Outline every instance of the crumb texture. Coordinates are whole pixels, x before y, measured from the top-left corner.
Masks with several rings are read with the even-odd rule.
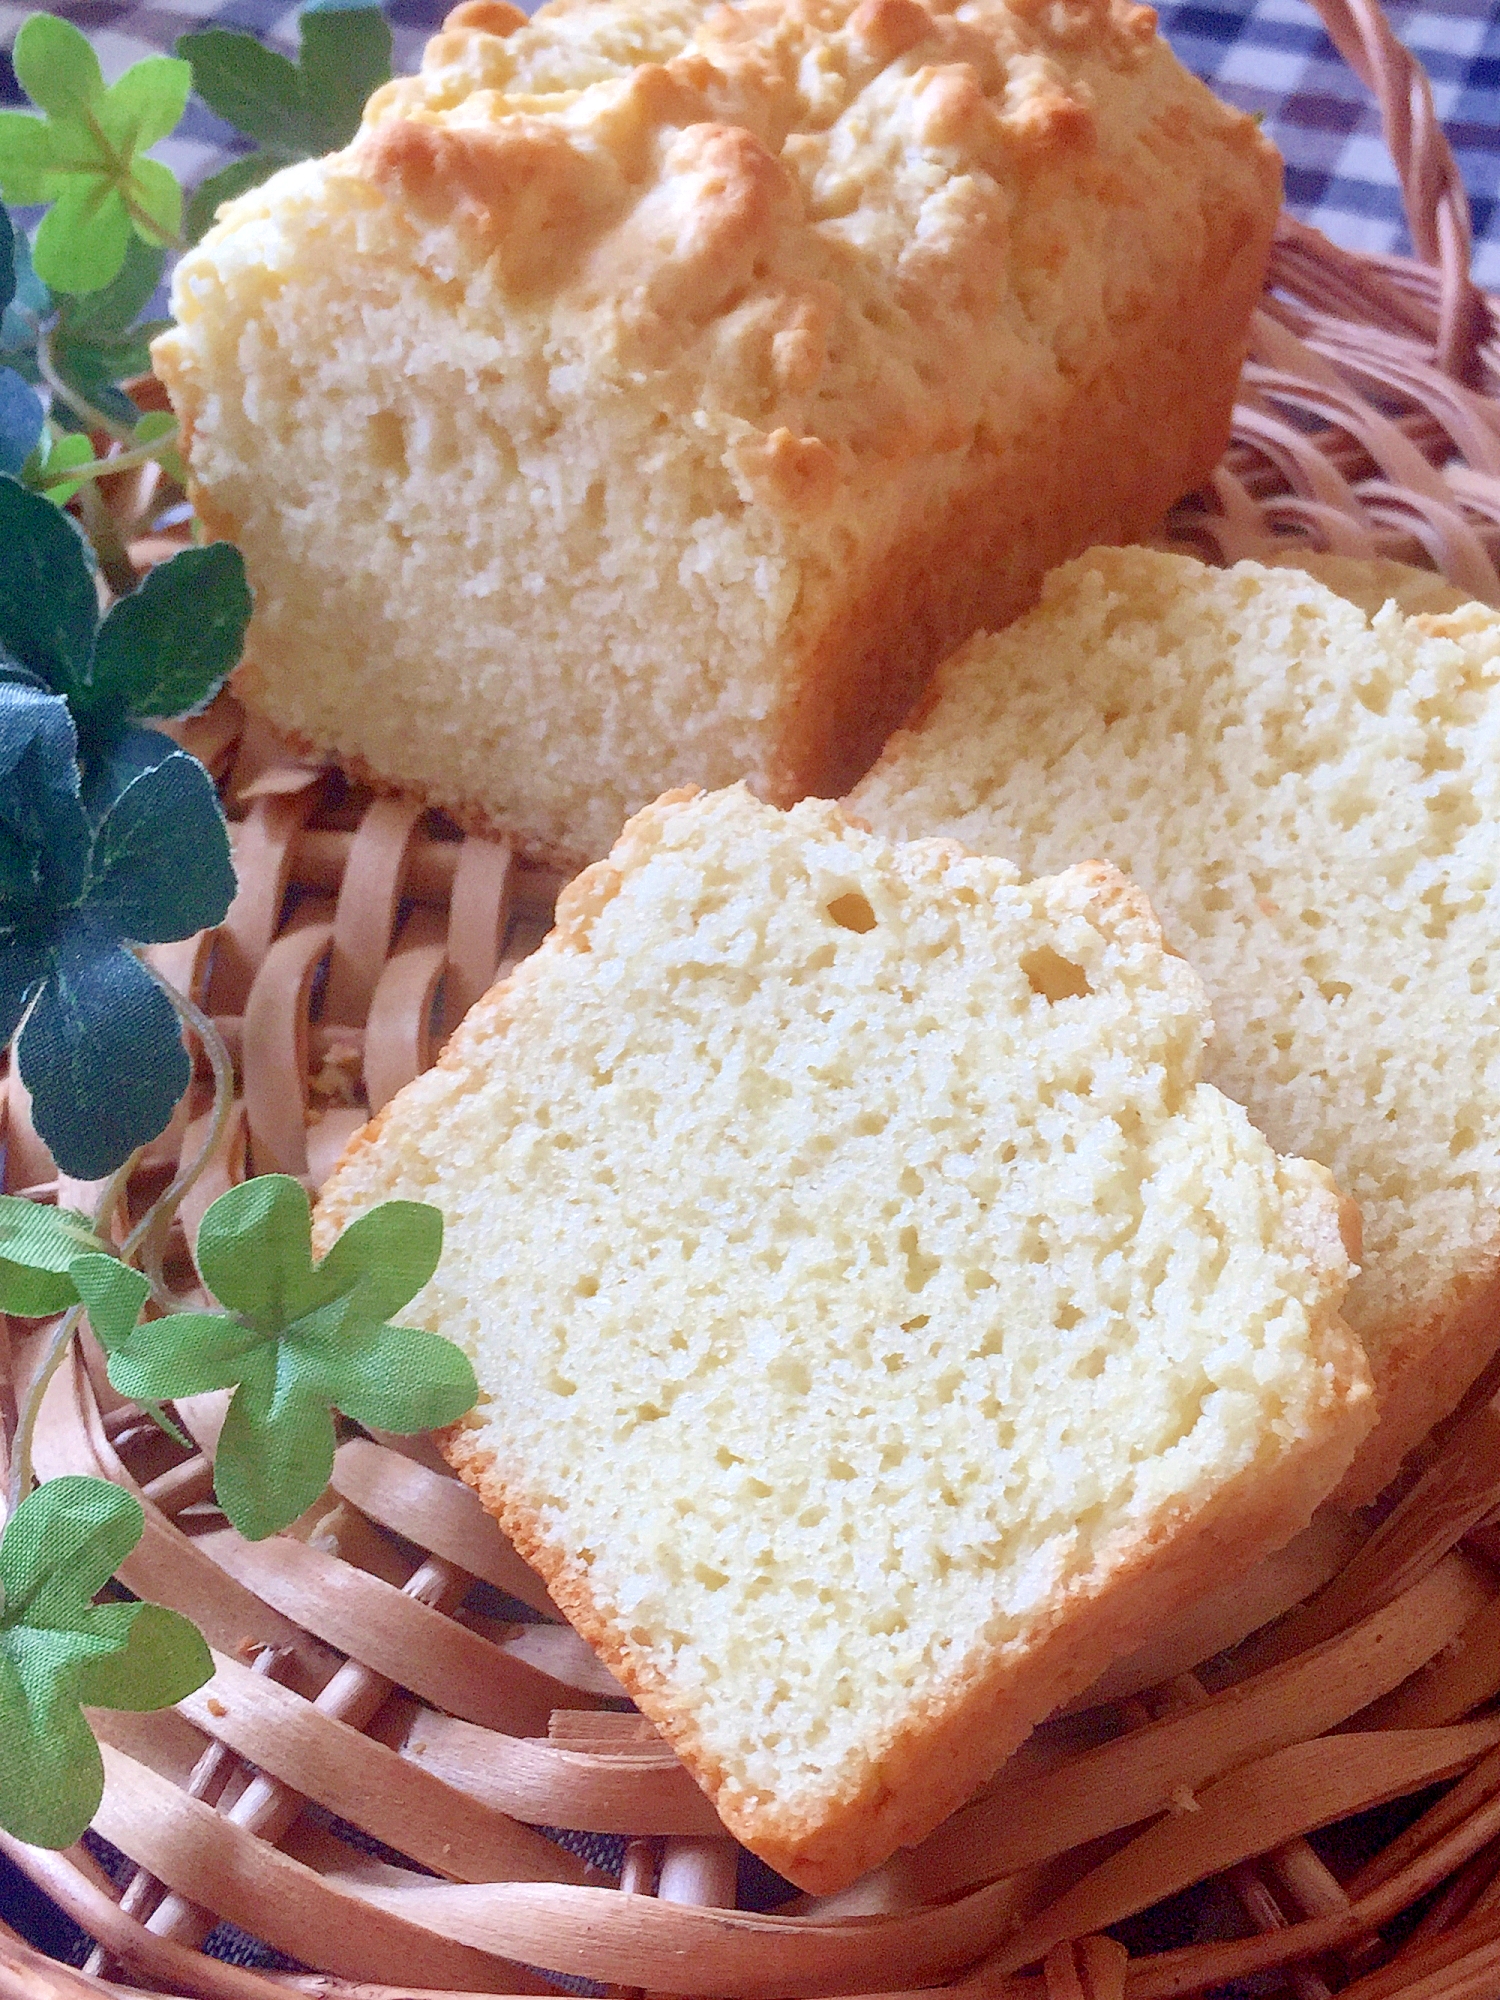
[[[1367,1499],[1473,1378],[1493,1348],[1500,1317],[1485,1308],[1500,1261],[1500,619],[1423,573],[1320,557],[1307,565],[1327,582],[1246,562],[1225,573],[1147,550],[1096,550],[1050,579],[1041,608],[1003,635],[975,640],[940,672],[937,700],[917,731],[899,735],[852,800],[862,817],[900,837],[941,832],[1039,871],[1091,854],[1128,870],[1152,899],[1169,937],[1205,980],[1217,1029],[1205,1073],[1241,1103],[1278,1148],[1322,1160],[1363,1211],[1362,1267],[1345,1312],[1369,1351],[1383,1412],[1350,1494]]]
[[[1019,609],[1047,565],[1114,530],[1144,529],[1217,458],[1279,198],[1278,164],[1257,131],[1181,70],[1144,9],[1121,1],[753,0],[550,0],[529,23],[465,6],[429,45],[420,74],[378,91],[350,149],[288,170],[236,202],[180,267],[156,362],[185,421],[199,511],[244,547],[258,598],[241,690],[283,727],[542,848],[585,858],[604,853],[624,817],[671,782],[750,779],[783,799],[857,774],[932,662],[985,618]]]
[[[339,1169],[319,1211],[321,1240],[378,1198],[430,1199],[447,1219],[443,1263],[413,1312],[470,1352],[486,1395],[454,1455],[746,1841],[799,1879],[829,1887],[936,1824],[1060,1696],[1104,1664],[1100,1605],[1114,1650],[1141,1638],[1152,1592],[1132,1586],[1229,1500],[1243,1506],[1213,1568],[1299,1526],[1363,1434],[1368,1379],[1336,1308],[1349,1273],[1336,1198],[1322,1169],[1278,1158],[1236,1105],[1197,1078],[1207,1015],[1199,980],[1165,949],[1149,906],[1112,869],[1080,868],[1035,883],[942,841],[896,847],[813,802],[782,815],[741,790],[653,807],[565,898],[555,938],[472,1013],[437,1069],[410,1085]]]

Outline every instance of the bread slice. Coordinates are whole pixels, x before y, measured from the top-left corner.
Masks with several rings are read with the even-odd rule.
[[[1500,1340],[1500,615],[1481,606],[1405,616],[1391,598],[1440,603],[1448,587],[1420,573],[1326,557],[1315,563],[1333,589],[1298,571],[1243,563],[1226,572],[1150,551],[1097,549],[1049,579],[1041,607],[998,637],[976,639],[941,669],[921,725],[897,736],[852,799],[853,809],[893,836],[944,833],[1038,871],[1091,854],[1130,870],[1205,983],[1218,1030],[1205,1070],[1282,1149],[1322,1160],[1363,1211],[1363,1265],[1344,1309],[1371,1360],[1382,1415],[1341,1496],[1352,1504],[1372,1499],[1431,1425],[1454,1406]]]
[[[1037,883],[943,841],[893,846],[817,802],[783,815],[740,788],[702,798],[668,797],[633,819],[612,855],[565,892],[551,939],[471,1012],[436,1069],[410,1084],[355,1142],[322,1195],[319,1243],[387,1196],[433,1201],[448,1224],[440,1271],[413,1311],[472,1354],[485,1398],[446,1449],[565,1610],[696,1774],[731,1831],[804,1888],[830,1891],[932,1828],[1050,1711],[1203,1587],[1291,1536],[1342,1472],[1369,1420],[1368,1374],[1336,1308],[1349,1274],[1339,1200],[1322,1168],[1277,1157],[1238,1107],[1196,1079],[1207,1018],[1200,982],[1166,949],[1145,899],[1111,869],[1089,865]]]
[[[350,149],[285,171],[238,201],[176,271],[173,328],[153,350],[182,421],[199,517],[242,547],[257,597],[238,693],[285,731],[552,859],[584,862],[605,853],[626,816],[672,783],[752,780],[779,803],[852,783],[935,661],[972,630],[1032,602],[1045,569],[1094,542],[1143,532],[1218,459],[1279,203],[1280,162],[1249,120],[1212,99],[1128,0],[965,0],[551,0],[529,21],[502,0],[465,0],[427,49],[421,73],[378,92]]]

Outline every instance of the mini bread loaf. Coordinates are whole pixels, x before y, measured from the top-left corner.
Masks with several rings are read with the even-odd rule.
[[[1096,541],[1142,533],[1218,459],[1278,204],[1280,164],[1257,130],[1189,77],[1129,0],[744,0],[550,0],[529,23],[502,0],[466,0],[428,48],[421,74],[378,92],[349,150],[284,172],[235,203],[176,272],[173,328],[153,353],[182,420],[199,518],[243,548],[257,603],[238,692],[287,733],[557,861],[596,859],[632,812],[670,784],[748,780],[777,802],[844,789],[867,764],[934,662],[970,632],[1031,602],[1045,569]]]
[[[1452,606],[1458,593],[1426,574],[1328,557],[1308,563],[1332,588],[1299,571],[1243,563],[1226,572],[1146,549],[1099,550],[1050,577],[1040,607],[999,637],[975,639],[939,671],[925,716],[897,737],[851,799],[852,809],[893,836],[944,833],[1037,870],[1090,854],[1129,869],[1206,985],[1217,1029],[1205,1073],[1247,1109],[1275,1146],[1323,1161],[1363,1212],[1362,1268],[1344,1308],[1372,1363],[1381,1416],[1340,1497],[1369,1501],[1433,1424],[1454,1406],[1500,1341],[1500,615],[1479,605],[1405,615],[1397,604]]]
[[[1293,1534],[1348,1463],[1372,1408],[1364,1360],[1336,1311],[1349,1274],[1340,1203],[1323,1168],[1276,1156],[1239,1107],[1197,1078],[1208,1013],[1197,977],[1166,949],[1146,900],[1111,868],[1089,865],[1035,883],[947,842],[887,843],[820,801],[782,813],[738,789],[658,801],[564,894],[552,938],[471,1011],[437,1068],[408,1085],[352,1146],[321,1199],[319,1243],[383,1197],[422,1198],[446,1216],[443,1261],[411,1313],[471,1353],[484,1400],[446,1449],[572,1619],[701,1781],[730,1830],[805,1889],[831,1891],[941,1821],[1043,1717],[1190,1598]]]

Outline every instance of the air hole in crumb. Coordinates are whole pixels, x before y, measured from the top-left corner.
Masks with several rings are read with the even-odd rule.
[[[1068,960],[1049,946],[1042,946],[1021,957],[1021,968],[1034,992],[1052,1004],[1066,998],[1088,995],[1092,990],[1082,967]]]
[[[371,460],[379,469],[395,473],[403,477],[409,473],[405,432],[401,418],[391,410],[380,410],[368,420],[367,435]]]
[[[830,902],[826,909],[831,919],[841,927],[857,934],[864,934],[876,927],[877,919],[868,899],[858,891],[849,891]]]

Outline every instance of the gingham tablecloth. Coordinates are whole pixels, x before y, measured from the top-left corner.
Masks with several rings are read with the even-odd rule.
[[[1183,61],[1229,101],[1263,114],[1266,129],[1287,159],[1287,205],[1343,245],[1360,250],[1409,250],[1395,177],[1381,139],[1378,119],[1362,88],[1334,51],[1311,7],[1298,0],[1221,0],[1219,5],[1169,0],[1160,9],[1162,25]],[[1449,0],[1438,9],[1395,0],[1387,7],[1400,38],[1419,54],[1432,78],[1437,106],[1460,163],[1473,211],[1476,278],[1490,290],[1500,291],[1500,0]],[[297,10],[282,0],[43,0],[92,35],[110,77],[146,52],[168,49],[183,29],[211,20],[254,30],[273,43],[295,50]],[[228,129],[197,105],[162,154],[189,186],[222,161],[234,141]],[[446,9],[445,0],[386,0],[395,31],[397,69],[414,67],[424,39]],[[0,0],[0,43],[7,47],[31,7],[27,0]],[[22,103],[7,57],[0,69],[0,100]]]

